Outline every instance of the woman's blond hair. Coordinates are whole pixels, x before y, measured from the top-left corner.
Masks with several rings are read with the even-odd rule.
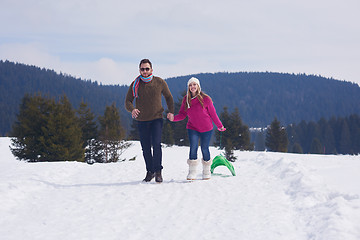
[[[203,91],[199,92],[199,88],[198,88],[196,93],[196,97],[199,101],[203,108],[204,108],[204,98],[207,97],[212,101],[211,97],[205,93]],[[187,96],[186,102],[187,100],[186,110],[191,107],[191,99],[194,97],[191,97],[190,87],[189,89],[188,87],[186,98]]]

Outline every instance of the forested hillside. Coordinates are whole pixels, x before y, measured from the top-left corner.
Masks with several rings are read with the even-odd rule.
[[[194,76],[200,79],[202,89],[212,97],[218,114],[222,113],[224,105],[228,107],[230,111],[237,107],[244,123],[250,127],[263,127],[269,125],[275,117],[284,125],[306,121],[317,121],[321,118],[329,119],[331,117],[344,117],[354,114],[360,114],[360,88],[357,84],[304,74],[290,74],[263,72],[241,72],[237,73],[206,73],[166,79],[176,103],[186,89],[186,84],[189,78]],[[114,86],[102,85],[96,82],[75,78],[65,74],[58,74],[54,71],[7,61],[0,61],[0,135],[6,135],[10,130],[19,109],[19,105],[26,92],[31,94],[40,92],[56,98],[66,94],[75,109],[79,107],[82,100],[86,102],[95,114],[102,115],[106,107],[115,102],[120,111],[124,126],[129,132],[131,123],[130,115],[123,108],[124,98],[129,86]]]
[[[122,114],[124,126],[128,126],[130,122],[123,107],[124,97],[128,87],[120,86],[112,86],[102,85],[92,81],[79,79],[63,74],[57,74],[54,70],[41,69],[37,67],[14,63],[6,61],[0,61],[0,136],[4,136],[9,132],[19,110],[19,105],[25,94],[41,93],[57,99],[65,94],[68,97],[74,108],[78,109],[82,100],[87,103],[93,112],[99,116],[103,114],[106,107],[115,102]]]
[[[294,123],[298,123],[303,120],[308,121],[318,121],[320,118],[343,117],[360,112],[360,87],[356,84],[317,76],[301,74],[296,75],[294,74],[249,72],[241,72],[237,73],[208,73],[193,75],[200,79],[202,90],[209,94],[212,98],[218,113],[222,111],[224,106],[227,106],[231,111],[237,107],[244,122],[250,127],[263,127],[269,125],[275,117],[284,125]],[[181,94],[186,88],[187,80],[192,76],[183,76],[166,80],[173,94]]]

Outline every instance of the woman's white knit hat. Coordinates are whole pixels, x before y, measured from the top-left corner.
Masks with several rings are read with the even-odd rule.
[[[187,87],[187,104],[189,109],[190,107],[190,105],[188,99],[189,89],[189,85],[192,83],[196,83],[199,87],[199,94],[201,91],[201,87],[200,82],[197,78],[193,77],[192,77],[188,80]]]
[[[187,85],[188,89],[191,82],[192,83],[196,83],[199,87],[199,92],[201,92],[201,89],[200,82],[197,78],[193,77],[189,79]]]

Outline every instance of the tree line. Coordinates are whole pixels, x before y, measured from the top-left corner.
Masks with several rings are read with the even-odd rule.
[[[204,73],[193,75],[170,78],[166,80],[173,95],[177,96],[186,88],[186,84],[189,78],[193,76],[200,80],[202,89],[213,98],[215,108],[221,110],[226,105],[231,112],[237,107],[244,121],[250,126],[248,127],[258,128],[265,127],[273,121],[275,116],[282,124],[287,125],[303,121],[317,121],[323,117],[328,119],[334,116],[344,117],[353,114],[360,114],[360,88],[357,84],[313,75],[264,72],[236,72],[234,73],[222,72],[220,73]]]
[[[356,113],[347,117],[333,117],[328,120],[322,118],[317,122],[312,121],[308,122],[302,121],[298,124],[291,124],[286,128],[289,141],[289,152],[298,153],[337,154],[360,154],[360,118]]]
[[[333,117],[328,120],[322,118],[317,122],[312,121],[308,122],[302,121],[298,124],[290,124],[287,126],[281,126],[280,122],[275,118],[269,127],[256,129],[251,131],[252,137],[255,143],[255,150],[259,151],[270,150],[281,152],[298,153],[323,154],[360,154],[360,118],[358,114],[353,114],[348,117]],[[275,140],[271,140],[269,139],[277,139],[278,143],[274,145]]]
[[[57,101],[53,98],[42,95],[39,93],[32,95],[26,94],[22,100],[17,118],[12,128],[12,137],[11,152],[20,160],[25,160],[31,162],[56,161],[77,161],[90,163],[99,162],[114,162],[118,161],[123,150],[129,146],[129,143],[124,141],[125,135],[125,131],[122,125],[119,112],[114,103],[106,108],[103,115],[96,119],[94,114],[84,101],[82,102],[77,110],[73,109],[72,105],[65,94]]]
[[[313,75],[264,72],[237,72],[233,73],[221,72],[219,73],[203,73],[166,79],[174,98],[182,97],[188,80],[192,76],[197,77],[201,82],[202,88],[213,98],[215,109],[222,110],[226,105],[229,111],[233,111],[237,107],[244,121],[251,127],[265,127],[276,117],[283,124],[298,123],[303,120],[307,122],[312,121],[317,121],[322,117],[328,119],[334,116],[344,117],[353,114],[360,114],[360,88],[357,84]],[[11,136],[10,131],[19,111],[18,107],[25,93],[32,94],[39,92],[59,99],[65,93],[73,106],[79,106],[82,101],[86,102],[97,117],[104,113],[105,107],[115,102],[117,106],[123,105],[128,86],[112,85],[103,85],[95,81],[79,79],[63,73],[58,74],[54,71],[33,66],[0,60],[0,136]],[[132,118],[123,107],[119,107],[120,114],[123,125],[128,135],[131,130]],[[133,79],[129,79],[129,85]]]
[[[38,93],[33,95],[26,94],[23,98],[19,108],[19,113],[12,129],[12,140],[11,151],[18,159],[32,162],[55,161],[78,161],[90,163],[98,162],[102,163],[119,161],[122,152],[130,146],[129,140],[139,140],[136,120],[132,124],[132,129],[127,137],[116,103],[106,107],[103,115],[97,118],[86,103],[82,101],[78,109],[74,109],[65,94],[57,101],[53,98]],[[285,128],[276,117],[266,129],[257,130],[255,135],[243,121],[237,107],[232,113],[225,106],[219,116],[223,124],[228,129],[224,132],[215,131],[213,144],[225,150],[225,157],[230,161],[235,161],[234,150],[241,150],[264,150],[280,152],[326,154],[360,154],[360,116],[352,115],[346,118],[332,118],[328,121],[323,118],[317,122],[307,122],[303,121],[298,124],[290,124]],[[171,122],[166,119],[164,123],[162,138],[162,143],[168,145],[189,146],[186,125],[187,121]],[[181,105],[182,97],[175,104],[176,113]]]
[[[317,122],[312,121],[308,122],[302,121],[298,124],[290,124],[286,126],[281,125],[280,121],[275,117],[269,126],[265,128],[260,128],[254,131],[244,124],[237,108],[232,112],[229,112],[227,107],[224,107],[222,112],[219,117],[222,122],[227,129],[224,133],[216,131],[214,145],[225,149],[226,158],[231,161],[237,159],[233,154],[233,150],[249,150],[282,152],[297,153],[324,154],[360,154],[360,116],[353,114],[346,118],[339,117],[337,118],[333,117],[329,120],[322,118]],[[177,123],[173,123],[166,121],[164,126],[163,142],[169,145],[189,145],[187,138],[186,121]]]
[[[213,144],[225,150],[226,158],[231,161],[236,159],[232,152],[235,150],[249,150],[297,153],[326,154],[360,154],[360,117],[354,114],[344,118],[338,118],[332,117],[329,121],[322,117],[318,122],[310,121],[311,122],[302,121],[298,124],[290,124],[284,127],[279,120],[275,117],[268,127],[255,130],[251,130],[243,121],[238,108],[236,108],[230,113],[228,108],[224,107],[219,117],[228,131],[222,132],[215,131],[215,137]],[[163,129],[162,142],[168,145],[189,146],[189,144],[186,127],[186,120],[175,123],[165,120]],[[139,139],[136,126],[136,121],[133,121],[132,128],[130,132],[129,138],[135,140]],[[182,98],[178,98],[175,104],[175,113],[180,109]]]
[[[79,106],[83,100],[91,109],[97,117],[104,113],[106,106],[110,106],[114,101],[118,107],[123,104],[123,100],[128,88],[127,86],[111,85],[103,85],[95,81],[79,79],[63,73],[59,74],[52,70],[44,69],[34,66],[30,66],[18,63],[0,60],[0,136],[11,136],[11,130],[14,122],[19,111],[19,106],[25,94],[33,95],[40,92],[44,95],[59,98],[65,94],[73,106]],[[122,118],[122,122],[125,129],[129,128],[131,119],[127,119],[127,111],[123,108],[119,108],[120,115]]]

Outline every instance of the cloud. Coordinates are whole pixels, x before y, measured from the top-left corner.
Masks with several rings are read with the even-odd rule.
[[[6,44],[0,44],[0,55],[3,60],[7,60],[17,62],[23,63],[31,65],[41,66],[49,68],[57,67],[59,64],[59,57],[51,56],[45,48],[36,43],[27,43],[23,44],[11,43]]]
[[[95,80],[100,82],[104,84],[110,84],[129,85],[136,77],[139,74],[137,69],[138,63],[129,64],[127,63],[119,63],[109,58],[102,58],[97,61],[78,64],[72,64],[72,66],[68,66],[69,70],[72,68],[71,71],[79,71],[79,76],[83,76],[87,79]]]
[[[59,73],[66,73],[78,78],[81,78],[85,80],[91,80],[100,82],[104,84],[118,84],[123,85],[130,84],[137,73],[137,63],[132,64],[122,63],[124,64],[118,63],[113,60],[105,57],[95,61],[81,61],[77,62],[67,61],[62,61],[60,57],[51,55],[45,48],[34,43],[28,44],[6,44],[0,45],[0,55],[3,60],[7,60],[53,70]]]
[[[345,0],[341,2],[320,0],[315,2],[308,0],[297,1],[273,0],[237,1],[233,0],[217,1],[213,0],[203,1],[178,0],[172,1],[161,0],[151,2],[140,0],[128,2],[113,0],[93,0],[85,2],[80,0],[67,0],[48,3],[40,0],[28,1],[23,0],[15,1],[4,0],[0,12],[0,58],[48,68],[86,79],[96,80],[105,84],[129,84],[138,74],[138,62],[143,58],[149,58],[154,63],[155,73],[164,78],[174,76],[205,72],[230,71],[274,71],[316,74],[360,83],[360,28],[358,11],[360,2],[356,0]]]

